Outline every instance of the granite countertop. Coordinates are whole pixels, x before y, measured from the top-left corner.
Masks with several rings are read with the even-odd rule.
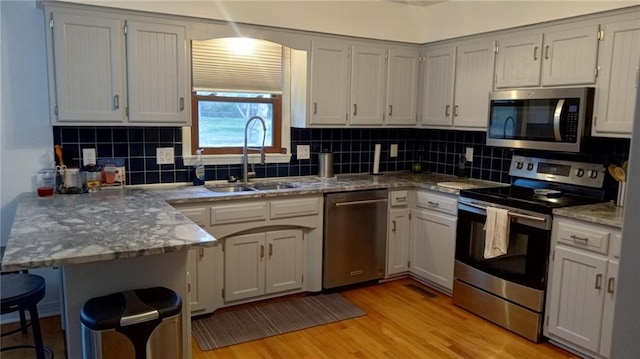
[[[594,223],[620,228],[622,228],[623,222],[623,207],[619,207],[610,202],[602,203],[578,206],[559,208],[553,210],[553,215],[563,216],[568,218],[577,219]]]
[[[286,183],[295,187],[285,189],[236,192],[231,193],[225,192],[215,192],[208,189],[210,187],[225,187],[237,185],[241,183],[218,183],[213,185],[199,186],[188,186],[182,185],[169,188],[153,190],[171,204],[181,204],[224,201],[235,199],[253,199],[275,197],[295,196],[359,190],[413,187],[454,194],[459,194],[460,189],[487,187],[505,186],[507,184],[473,179],[460,179],[451,175],[428,173],[415,174],[409,173],[394,173],[377,176],[364,174],[342,175],[329,179],[325,179],[313,176],[307,177],[298,177],[250,181],[249,186],[254,185],[278,183]]]
[[[171,206],[161,197],[150,191],[142,189],[106,189],[96,193],[65,195],[56,195],[52,197],[40,198],[33,193],[24,193],[18,197],[19,203],[2,262],[3,271],[74,264],[165,253],[188,249],[194,246],[212,246],[216,244],[216,239]]]

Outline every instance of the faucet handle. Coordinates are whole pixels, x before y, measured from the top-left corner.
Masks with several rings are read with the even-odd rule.
[[[227,181],[230,183],[236,182],[241,181],[239,180],[241,179],[236,177],[232,175],[230,176],[229,176]]]

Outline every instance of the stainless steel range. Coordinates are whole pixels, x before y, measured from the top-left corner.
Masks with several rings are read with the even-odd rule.
[[[536,343],[542,339],[542,327],[551,234],[553,208],[603,202],[605,194],[602,188],[606,170],[602,165],[517,156],[513,156],[509,173],[512,177],[512,185],[507,187],[465,190],[461,191],[458,206],[458,217],[454,277],[453,300],[455,304],[508,329]],[[485,224],[487,220],[487,209],[491,207],[506,210],[506,223],[503,227],[508,243],[505,253],[491,258],[485,258]]]

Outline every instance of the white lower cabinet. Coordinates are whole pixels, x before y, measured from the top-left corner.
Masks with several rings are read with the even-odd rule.
[[[410,273],[423,279],[446,292],[451,293],[453,288],[453,280],[456,230],[457,218],[457,196],[438,193],[431,191],[416,191],[416,209],[411,209],[410,260]]]
[[[387,230],[388,231],[387,240],[387,255],[386,274],[388,277],[408,272],[409,268],[409,253],[410,231],[410,217],[411,211],[408,207],[409,202],[408,197],[409,191],[404,190],[389,191],[389,206]]]
[[[209,259],[213,256],[213,248],[207,248],[201,247],[191,249],[189,253],[188,268],[188,276],[189,280],[188,289],[190,293],[190,303],[191,313],[195,315],[211,311],[214,304],[213,298],[210,294],[213,290],[213,281],[211,277],[213,270],[213,262]]]
[[[283,230],[234,236],[225,239],[224,250],[224,301],[228,302],[301,288],[303,277],[302,265],[303,245],[303,230]]]
[[[620,235],[620,229],[563,218],[554,218],[552,247],[546,308],[546,316],[545,335],[554,340],[592,357],[609,358],[618,266]]]

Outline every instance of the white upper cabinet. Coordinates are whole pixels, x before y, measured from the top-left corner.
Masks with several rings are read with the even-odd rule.
[[[124,54],[124,23],[118,19],[104,18],[90,14],[70,14],[55,11],[51,16],[51,26],[53,44],[48,42],[50,50],[50,73],[55,81],[50,81],[51,118],[53,124],[60,124],[89,122],[94,123],[121,123],[125,117],[126,99],[126,82]]]
[[[417,101],[419,61],[419,51],[415,50],[389,49],[386,103],[386,119],[385,123],[388,125],[416,125],[417,119]]]
[[[150,18],[133,17],[129,19],[117,14],[74,9],[46,7],[45,13],[50,24],[47,45],[49,64],[51,115],[51,122],[55,125],[175,125],[185,126],[190,124],[188,105],[189,87],[189,73],[186,49],[186,26],[173,21]]]
[[[350,124],[359,125],[382,125],[384,121],[383,107],[385,91],[386,55],[386,49],[382,48],[359,46],[354,46],[353,51],[351,85],[350,100],[351,98],[351,111]]]
[[[430,49],[425,52],[424,62],[421,125],[436,128],[486,129],[488,112],[488,101],[489,93],[492,89],[495,45],[493,41],[485,41],[462,43],[458,46]]]
[[[640,21],[637,19],[607,23],[602,25],[603,35],[598,56],[599,73],[596,86],[594,118],[592,132],[593,136],[626,137],[631,137],[636,100],[636,95],[640,74]]]
[[[495,77],[495,88],[508,88],[550,86],[561,86],[591,84],[595,83],[597,53],[598,47],[598,25],[591,25],[578,28],[546,32],[542,34],[522,35],[503,39],[498,41],[498,51],[496,56]]]
[[[523,36],[505,39],[498,42],[498,51],[496,56],[495,81],[495,88],[501,88],[516,87],[539,86],[540,82],[542,35],[535,35]]]
[[[346,125],[348,120],[347,115],[347,107],[349,91],[349,45],[341,43],[327,42],[318,42],[314,41],[312,47],[311,79],[310,96],[311,107],[310,120],[310,125]]]
[[[425,53],[424,58],[422,82],[423,83],[422,100],[422,125],[443,126],[452,126],[452,104],[454,80],[455,46],[446,48],[428,49]]]
[[[599,29],[598,24],[577,29],[573,29],[548,33],[544,33],[544,47],[542,55],[543,60],[542,71],[542,86],[548,86],[590,84],[595,83],[597,54],[598,48],[598,33]]]
[[[165,24],[158,24],[146,22],[127,21],[127,72],[129,76],[129,122],[165,123],[179,123],[185,120],[186,103],[189,99],[188,82],[188,70],[186,62],[186,57],[185,27]]]
[[[488,114],[489,94],[492,90],[492,86],[494,61],[494,52],[495,46],[493,41],[486,41],[482,42],[458,46],[456,52],[455,83],[455,89],[453,111],[453,127],[474,128],[486,130]]]

